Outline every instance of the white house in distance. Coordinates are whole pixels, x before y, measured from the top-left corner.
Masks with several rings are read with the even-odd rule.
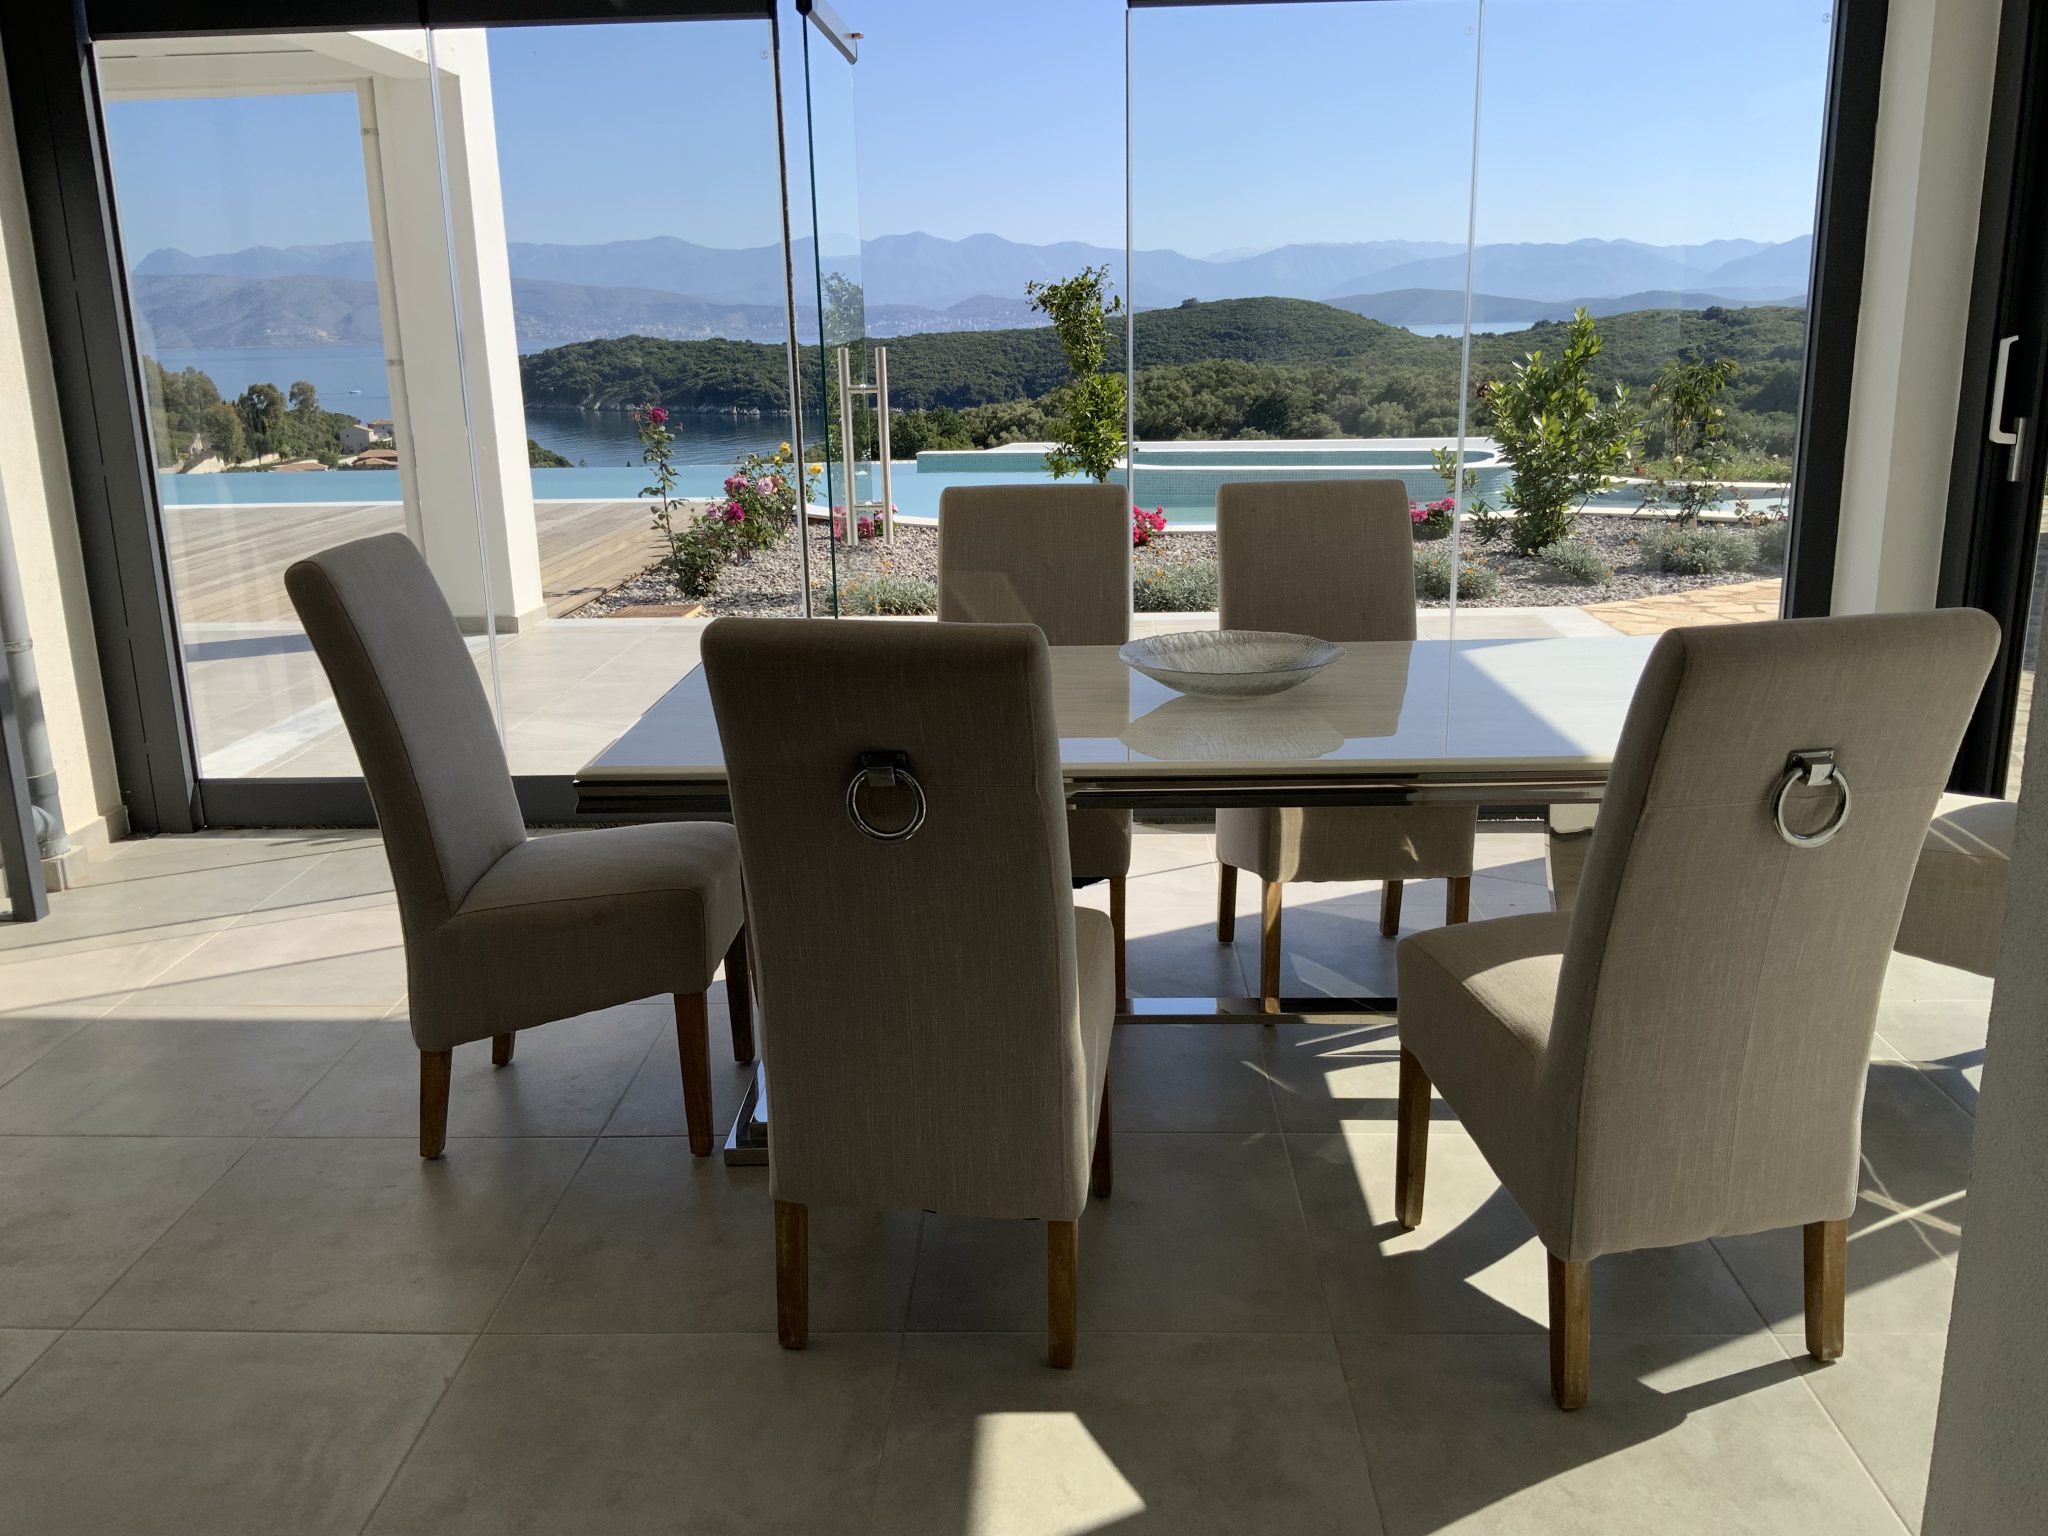
[[[373,446],[379,440],[371,428],[359,422],[353,422],[341,428],[338,435],[341,448],[346,453],[357,454]]]

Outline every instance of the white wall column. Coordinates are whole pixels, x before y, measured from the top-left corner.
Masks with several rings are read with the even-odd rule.
[[[487,55],[481,31],[448,29],[434,38],[447,164],[448,214],[446,218],[423,33],[311,37],[314,45],[366,68],[359,94],[381,313],[408,527],[465,628],[480,629],[486,611],[484,571],[488,564],[490,607],[498,630],[514,630],[544,615]],[[483,512],[479,558],[478,504]]]
[[[1934,605],[1948,494],[1964,342],[1968,321],[1999,24],[2000,0],[1890,0],[1833,595],[1835,613],[1925,609]]]

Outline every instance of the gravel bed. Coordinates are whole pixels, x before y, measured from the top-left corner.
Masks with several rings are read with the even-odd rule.
[[[1489,599],[1460,595],[1460,606],[1485,607],[1581,606],[1588,603],[1625,600],[1762,579],[1774,573],[1744,571],[1695,576],[1653,572],[1642,566],[1638,547],[1641,536],[1665,524],[1659,519],[1592,516],[1582,519],[1577,537],[1597,547],[1615,570],[1612,579],[1595,587],[1556,579],[1537,560],[1510,554],[1504,546],[1464,541],[1466,556],[1496,567],[1503,574],[1499,592]],[[854,547],[830,546],[822,521],[810,527],[814,612],[830,612],[830,563],[835,557],[841,585],[883,574],[937,583],[938,531],[929,525],[900,524],[893,547],[871,539]],[[790,615],[798,612],[798,552],[794,539],[728,567],[703,605],[707,615]],[[658,564],[577,611],[576,618],[604,618],[630,606],[685,603]],[[1134,553],[1137,569],[1210,563],[1216,559],[1216,536],[1210,532],[1173,532]],[[1441,600],[1422,600],[1422,607],[1445,607]]]

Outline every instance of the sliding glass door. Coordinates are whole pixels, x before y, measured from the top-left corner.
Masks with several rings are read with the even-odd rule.
[[[720,611],[803,612],[802,545],[791,535],[803,496],[791,394],[791,270],[777,91],[777,26],[765,12],[753,19],[135,38],[96,44],[93,59],[153,465],[150,508],[162,542],[199,783],[217,810],[248,803],[238,786],[315,784],[300,819],[340,813],[317,786],[347,785],[358,771],[330,693],[282,588],[290,561],[347,539],[401,531],[421,548],[474,652],[519,777],[557,781],[596,754],[696,663],[697,618],[715,601]]]
[[[1781,607],[1832,40],[1830,14],[1747,0],[1713,9],[1631,0],[1335,0],[1331,3],[1180,4],[1134,0],[1128,21],[1132,487],[1138,508],[1163,511],[1169,534],[1140,554],[1139,606],[1194,607],[1205,593],[1187,571],[1226,480],[1292,482],[1359,475],[1400,481],[1411,504],[1425,633],[1467,608],[1466,633],[1602,635],[1777,616]],[[1744,66],[1730,74],[1727,45],[1739,37]]]

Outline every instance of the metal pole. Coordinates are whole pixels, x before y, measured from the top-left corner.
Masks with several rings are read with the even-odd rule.
[[[0,650],[0,796],[0,867],[6,878],[10,920],[21,922],[37,921],[48,914],[47,892],[37,845],[36,822],[24,765],[23,741],[16,722],[15,697],[10,678],[10,657]]]
[[[855,459],[850,348],[842,345],[838,350],[839,415],[841,431],[842,492],[844,499],[844,542],[850,547],[857,545],[857,509],[854,485],[854,469]]]
[[[881,507],[879,513],[886,543],[894,545],[894,513],[892,493],[890,419],[887,367],[887,347],[877,346],[873,350],[877,420],[877,437]]]
[[[792,422],[793,470],[797,487],[796,528],[800,589],[799,614],[807,619],[812,616],[807,494],[806,449],[801,390],[801,346],[794,283],[793,233],[789,199],[789,173],[778,12],[772,8],[769,16],[783,243],[788,335],[788,387]]]
[[[32,816],[36,843],[44,858],[59,858],[69,850],[52,751],[42,708],[39,681],[4,488],[0,483],[0,648],[19,714],[14,726],[20,736],[10,757],[24,780],[25,814]]]

